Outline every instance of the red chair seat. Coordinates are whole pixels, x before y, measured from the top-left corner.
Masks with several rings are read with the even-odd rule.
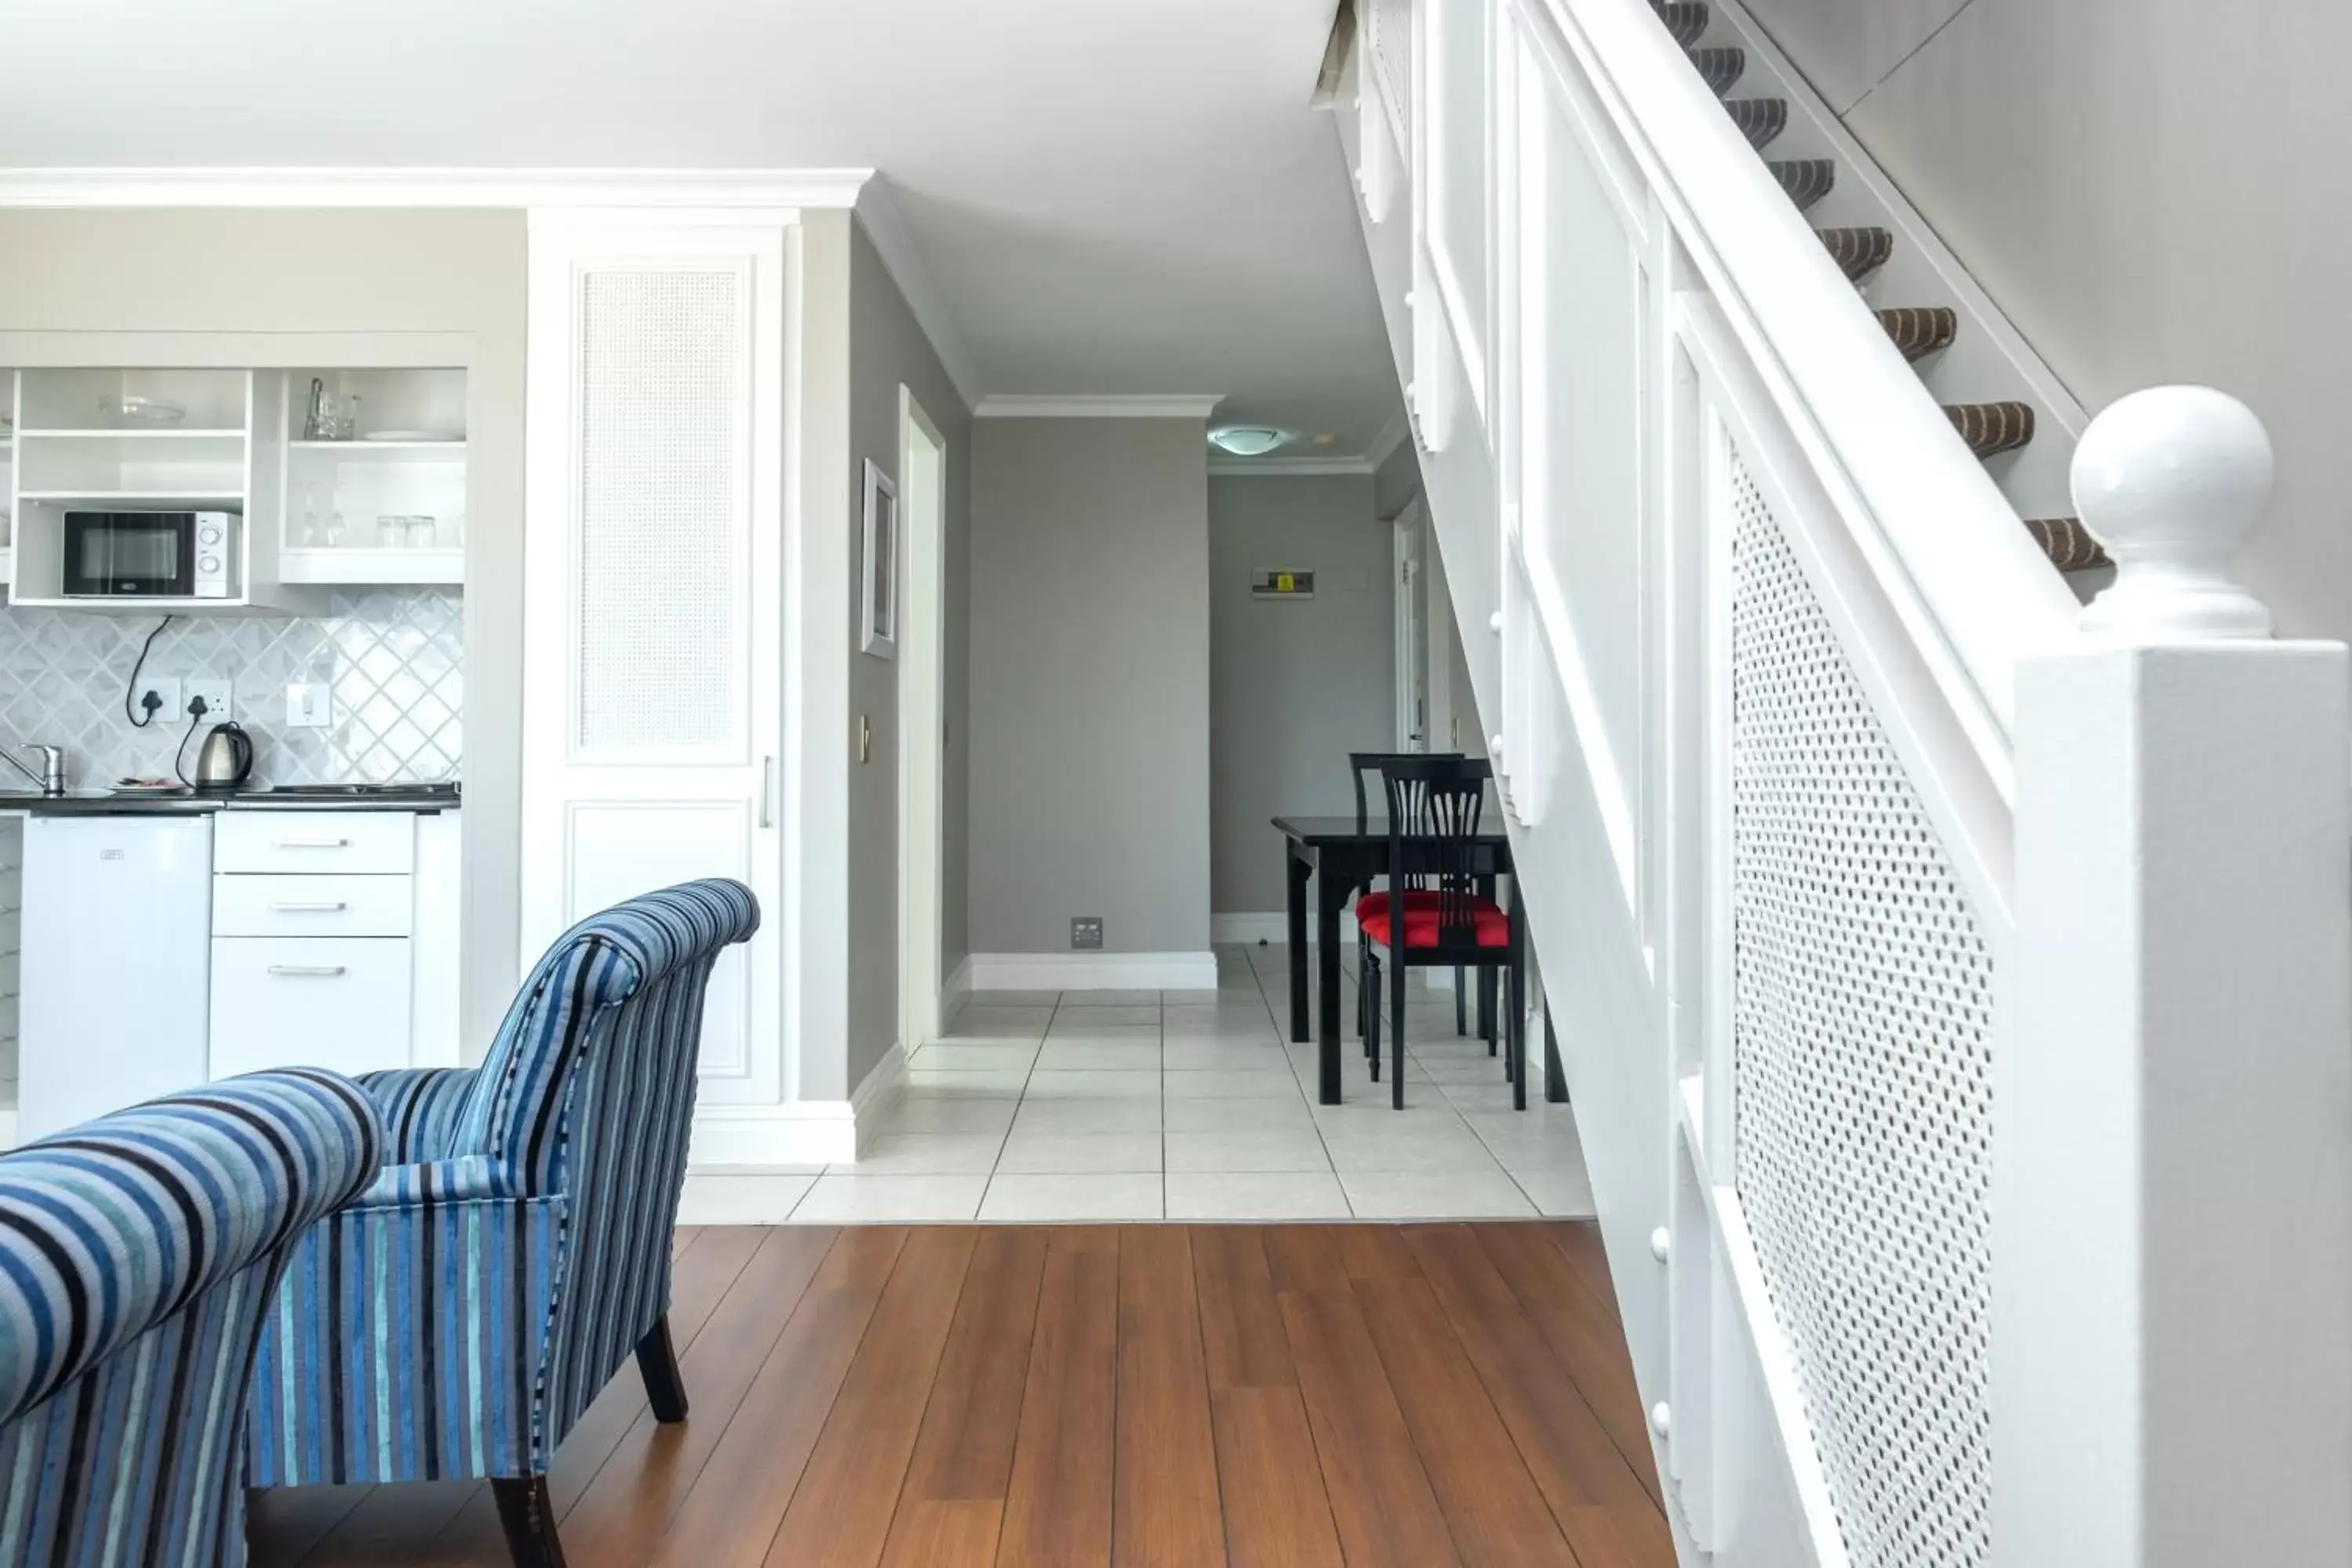
[[[1355,911],[1359,923],[1374,917],[1386,915],[1390,907],[1390,894],[1386,889],[1365,893],[1356,901]],[[1406,903],[1408,909],[1436,909],[1441,895],[1437,889],[1407,889]]]
[[[1482,900],[1474,901],[1473,915],[1476,945],[1483,948],[1507,947],[1509,939],[1509,918],[1496,904]],[[1440,911],[1436,907],[1416,908],[1409,897],[1404,915],[1404,940],[1406,948],[1433,948],[1439,945]],[[1384,947],[1392,947],[1391,915],[1385,910],[1370,918],[1360,917],[1360,927],[1369,940]]]

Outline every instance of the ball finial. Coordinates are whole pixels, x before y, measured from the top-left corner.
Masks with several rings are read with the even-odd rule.
[[[2267,608],[2228,576],[2231,554],[2262,519],[2271,494],[2273,468],[2272,446],[2261,422],[2244,404],[2210,387],[2185,385],[2151,388],[2119,399],[2091,422],[2072,459],[2072,490],[2082,523],[2116,563],[2117,579],[2083,614],[2084,631],[2144,642],[2269,636],[2272,625]]]

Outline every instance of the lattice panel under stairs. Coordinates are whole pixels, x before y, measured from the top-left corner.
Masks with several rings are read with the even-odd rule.
[[[1412,89],[1412,0],[1370,0],[1358,7],[1367,68],[1377,75],[1384,100],[1397,116],[1403,148],[1410,149],[1413,109]]]
[[[745,550],[749,458],[744,447],[746,309],[741,276],[735,269],[679,268],[592,269],[580,282],[579,598],[576,640],[578,742],[584,749],[606,752],[717,749],[735,737],[740,699],[740,594],[750,566]]]
[[[1952,863],[1763,495],[1735,463],[1730,645],[1736,1181],[1781,1331],[1795,1355],[1809,1423],[1855,1568],[1932,1568],[1987,1560],[1990,1130],[1993,992],[1990,952]]]

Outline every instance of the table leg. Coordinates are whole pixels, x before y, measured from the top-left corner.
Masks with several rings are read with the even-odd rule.
[[[1319,1098],[1323,1104],[1337,1104],[1342,1101],[1341,1049],[1341,972],[1339,931],[1341,910],[1349,889],[1346,882],[1328,867],[1317,879],[1318,1016],[1317,1037],[1319,1062]]]
[[[1286,931],[1291,1040],[1304,1043],[1309,1037],[1308,979],[1307,951],[1307,887],[1315,868],[1304,856],[1286,848],[1287,884]]]
[[[1570,1096],[1548,1001],[1544,1008],[1545,1081],[1545,1099],[1549,1103],[1567,1103]]]

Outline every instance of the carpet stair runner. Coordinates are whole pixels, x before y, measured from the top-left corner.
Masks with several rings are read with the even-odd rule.
[[[1653,0],[1653,9],[1750,143],[1761,154],[1787,127],[1788,105],[1780,99],[1727,97],[1746,71],[1746,52],[1739,47],[1699,46],[1711,22],[1710,8],[1697,0]],[[2026,403],[2003,402],[1944,405],[1955,430],[1980,460],[2025,447],[2035,436],[2034,411]],[[1958,331],[1958,314],[1947,307],[1879,309],[1874,314],[1893,343],[1914,365],[1953,343]],[[1859,286],[1893,256],[1894,236],[1881,226],[1818,229],[1825,248],[1848,279]],[[2029,520],[2024,524],[2054,566],[2066,573],[2111,564],[2097,543],[2074,518]],[[1835,187],[1835,164],[1829,159],[1767,160],[1767,167],[1801,212],[1812,206]]]

